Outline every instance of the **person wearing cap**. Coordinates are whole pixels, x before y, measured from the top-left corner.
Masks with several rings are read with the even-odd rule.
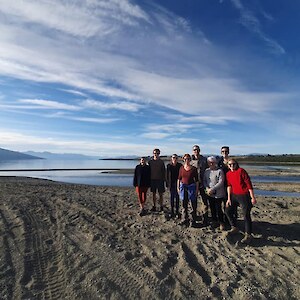
[[[167,166],[167,170],[166,183],[170,191],[170,196],[171,216],[172,218],[176,216],[179,218],[180,217],[179,208],[179,195],[177,189],[177,181],[179,173],[179,169],[181,168],[182,164],[178,162],[178,158],[177,154],[173,154],[171,157],[171,161],[170,162]]]
[[[194,145],[192,149],[193,149],[193,153],[191,157],[191,165],[195,167],[196,167],[197,171],[198,171],[199,183],[199,192],[204,206],[203,221],[204,225],[208,225],[208,202],[203,185],[203,179],[204,173],[208,166],[206,157],[202,156],[200,153],[200,149],[199,145]]]
[[[198,173],[196,168],[190,164],[191,160],[191,156],[188,154],[183,155],[184,165],[180,168],[178,177],[177,186],[178,192],[182,201],[183,211],[183,219],[180,225],[184,225],[188,226],[190,222],[188,215],[188,210],[189,202],[191,202],[192,210],[192,226],[194,227],[196,226],[197,208],[197,198],[199,187],[198,182],[199,184]]]
[[[156,148],[153,151],[153,159],[149,160],[149,164],[151,172],[151,190],[153,198],[153,206],[151,210],[152,211],[156,211],[156,192],[158,192],[159,196],[160,211],[163,211],[163,194],[165,191],[165,184],[166,170],[165,166],[164,161],[160,159],[160,150]]]
[[[151,182],[150,179],[151,174],[150,173],[150,169],[149,165],[146,164],[146,160],[145,157],[141,157],[140,160],[140,164],[138,164],[135,168],[133,182],[133,184],[136,189],[136,194],[137,192],[140,208],[140,216],[146,215],[145,214],[145,201],[146,203],[147,192]]]
[[[205,171],[203,179],[203,184],[207,197],[210,207],[213,224],[214,225],[218,224],[221,231],[225,230],[224,221],[224,215],[222,209],[222,203],[225,197],[225,191],[224,182],[225,178],[223,170],[217,167],[217,159],[213,156],[209,156],[207,160],[209,167]]]

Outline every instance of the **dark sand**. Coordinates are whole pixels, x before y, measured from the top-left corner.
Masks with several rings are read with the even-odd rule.
[[[300,198],[258,197],[258,205],[252,210],[254,238],[250,246],[240,246],[239,241],[243,236],[243,222],[238,223],[242,233],[227,239],[223,233],[212,227],[198,228],[184,228],[178,225],[178,220],[169,219],[167,213],[149,213],[143,217],[138,216],[137,198],[132,188],[106,187],[56,183],[44,180],[8,177],[0,177],[0,299],[238,299],[300,299],[299,281],[300,273],[299,261],[300,257]],[[288,184],[259,184],[257,186],[282,190],[283,185],[289,191],[299,191],[300,183]],[[146,207],[151,208],[150,193]],[[170,196],[166,192],[165,201]]]

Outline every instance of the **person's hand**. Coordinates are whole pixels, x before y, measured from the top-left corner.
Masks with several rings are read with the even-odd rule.
[[[251,202],[254,206],[257,202],[257,201],[255,197],[253,197],[251,198]]]
[[[231,200],[229,198],[226,203],[226,207],[232,206],[231,205]]]

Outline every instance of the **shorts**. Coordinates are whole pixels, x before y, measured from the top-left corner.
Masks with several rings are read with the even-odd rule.
[[[158,191],[158,193],[164,193],[165,191],[165,189],[164,180],[151,180],[151,192],[155,192]]]

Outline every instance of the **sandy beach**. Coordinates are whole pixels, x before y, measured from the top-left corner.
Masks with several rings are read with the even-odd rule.
[[[258,203],[252,211],[254,238],[251,245],[241,246],[238,241],[243,237],[243,221],[238,222],[241,233],[229,238],[215,228],[209,227],[189,228],[179,226],[177,219],[169,219],[167,211],[169,194],[165,193],[166,213],[149,213],[141,218],[138,214],[137,198],[133,188],[92,186],[60,183],[45,180],[16,177],[0,177],[0,299],[213,299],[300,299],[299,279],[300,275],[299,261],[300,257],[300,199],[291,197],[257,197]],[[267,184],[258,184],[260,188],[294,191],[300,191],[300,183],[280,184]],[[151,208],[150,193],[148,193],[147,209]]]

